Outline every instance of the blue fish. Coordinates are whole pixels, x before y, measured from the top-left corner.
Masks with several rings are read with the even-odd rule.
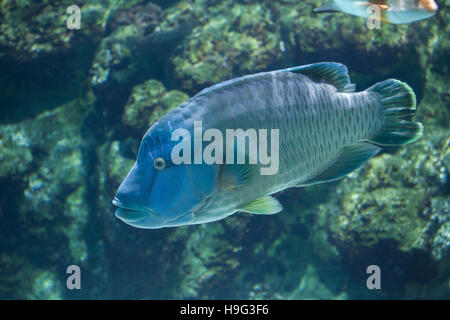
[[[347,67],[339,63],[325,62],[315,64],[245,76],[220,83],[202,91],[163,117],[151,127],[143,137],[135,164],[119,187],[113,203],[117,207],[116,216],[126,223],[139,228],[158,228],[205,223],[223,219],[238,211],[260,214],[274,214],[282,211],[282,205],[271,195],[286,188],[304,186],[336,180],[342,178],[362,165],[380,151],[380,146],[391,145],[396,146],[414,142],[422,136],[423,128],[422,123],[412,121],[416,108],[416,99],[413,91],[407,84],[394,79],[382,81],[361,92],[355,92],[355,85],[350,82]],[[270,136],[271,157],[276,150],[278,157],[276,174],[261,174],[269,165],[261,160],[263,153],[250,152],[251,147],[236,149],[236,139],[221,149],[217,148],[214,154],[220,160],[212,163],[197,161],[190,151],[200,149],[205,151],[213,139],[205,133],[211,129],[216,134],[214,142],[218,143],[220,135],[226,136],[230,129],[248,132],[252,129],[278,133],[278,138]],[[229,161],[224,159],[229,150],[236,151],[231,160],[241,156],[244,161]],[[174,153],[188,161],[180,162],[174,158]],[[196,124],[201,123],[204,134],[198,132]],[[174,139],[175,132],[184,132]],[[186,148],[179,148],[182,143]]]

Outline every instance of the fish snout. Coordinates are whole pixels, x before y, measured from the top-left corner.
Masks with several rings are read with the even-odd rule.
[[[438,10],[438,7],[435,1],[433,0],[421,0],[420,2],[424,8],[430,12],[434,12]]]
[[[145,219],[148,217],[148,213],[146,211],[138,210],[129,210],[122,207],[119,207],[116,211],[115,213],[116,217],[129,224],[134,223],[143,219]]]
[[[122,182],[117,190],[116,194],[113,201],[113,204],[121,208],[132,210],[146,210],[148,206],[148,202],[149,194],[152,188],[151,177],[143,170],[136,163]]]
[[[120,219],[124,222],[132,225],[137,222],[145,219],[148,217],[149,213],[144,207],[139,195],[134,189],[127,185],[126,185],[124,181],[120,186],[112,202],[114,206],[118,207],[115,212],[115,216]]]
[[[143,209],[142,202],[142,196],[138,188],[133,188],[133,186],[128,184],[124,181],[119,187],[114,198],[112,202],[115,206],[129,210],[139,210]]]

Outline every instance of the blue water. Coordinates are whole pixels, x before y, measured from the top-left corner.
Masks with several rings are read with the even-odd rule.
[[[271,0],[101,1],[77,1],[78,8],[67,11],[71,1],[3,2],[0,8],[0,299],[450,299],[450,202],[449,77],[448,0],[438,1],[439,11],[431,18],[410,24],[394,25],[382,22],[379,29],[368,29],[365,19],[342,13],[315,14],[311,10],[326,1]],[[205,224],[148,230],[135,228],[115,217],[112,200],[119,185],[133,164],[142,137],[150,126],[165,114],[206,87],[240,76],[330,60],[345,64],[358,92],[390,77],[409,83],[417,96],[416,121],[422,122],[425,128],[422,139],[407,146],[385,148],[360,169],[341,180],[307,187],[286,189],[274,195],[284,207],[283,211],[274,215],[255,215],[239,212],[225,219]]]

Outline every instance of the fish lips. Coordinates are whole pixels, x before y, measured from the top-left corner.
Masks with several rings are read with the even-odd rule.
[[[140,209],[133,209],[124,207],[120,202],[120,201],[115,198],[112,202],[114,205],[118,207],[114,215],[124,222],[132,226],[140,228],[153,229],[174,226],[178,226],[187,224],[193,221],[194,217],[192,213],[188,212],[177,217],[172,219],[168,219],[163,217],[156,213],[150,210]]]

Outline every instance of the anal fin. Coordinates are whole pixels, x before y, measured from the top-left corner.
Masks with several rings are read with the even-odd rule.
[[[319,183],[328,182],[340,179],[349,174],[364,164],[368,160],[375,155],[382,149],[377,146],[366,142],[358,142],[344,147],[340,155],[332,165],[324,171],[312,179],[301,185],[309,185]]]

